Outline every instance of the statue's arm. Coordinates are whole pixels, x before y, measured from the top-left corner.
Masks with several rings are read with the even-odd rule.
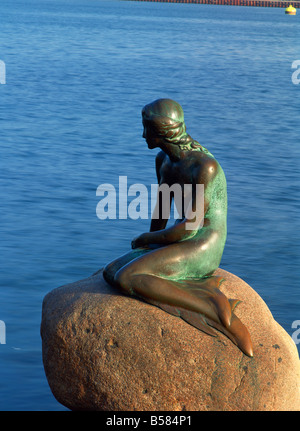
[[[166,202],[162,202],[162,197],[161,193],[157,193],[157,199],[155,208],[152,215],[151,223],[150,228],[150,232],[152,232],[160,230],[165,229],[166,226],[168,221],[168,218],[163,218],[163,214],[165,215],[165,211],[163,212],[163,206]],[[156,159],[156,173],[158,184],[158,186],[161,182],[161,175],[160,170],[165,157],[166,157],[165,153],[162,151],[157,154]],[[168,208],[170,209],[171,205],[171,201]]]
[[[132,248],[143,247],[152,244],[168,245],[174,243],[192,238],[196,233],[198,229],[191,230],[187,230],[186,223],[190,221],[184,220],[178,223],[174,226],[160,230],[152,232],[148,232],[144,233],[132,241]]]

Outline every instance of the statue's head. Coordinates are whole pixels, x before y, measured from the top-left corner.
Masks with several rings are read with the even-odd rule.
[[[184,122],[184,114],[181,106],[176,102],[170,99],[158,99],[144,107],[142,111],[142,115],[144,127],[151,130],[151,133],[155,136],[162,139],[166,142],[174,144],[178,144],[187,136],[185,123]]]

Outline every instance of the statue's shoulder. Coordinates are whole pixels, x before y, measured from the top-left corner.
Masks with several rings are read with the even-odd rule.
[[[195,172],[196,176],[202,178],[204,174],[206,178],[211,180],[217,176],[218,176],[221,171],[222,173],[222,169],[220,165],[216,159],[210,154],[203,153],[200,152],[195,155],[197,161],[196,166],[196,170]]]
[[[203,152],[201,151],[202,152],[197,152],[193,154],[193,157],[195,157],[199,164],[200,165],[205,168],[213,167],[217,167],[219,165],[217,161],[214,156],[210,153]]]

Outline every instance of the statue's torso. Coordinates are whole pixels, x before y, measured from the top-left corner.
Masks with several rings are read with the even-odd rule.
[[[185,192],[186,203],[191,197],[190,191],[192,189],[184,186],[188,184],[194,186],[198,183],[205,183],[205,195],[209,197],[209,202],[204,215],[204,224],[201,230],[202,235],[208,229],[222,231],[226,235],[227,205],[227,194],[226,179],[223,171],[219,163],[215,160],[213,156],[201,151],[188,151],[186,157],[177,161],[172,161],[166,154],[160,168],[160,184],[166,183],[169,187],[178,183],[181,187],[183,200]],[[209,172],[210,166],[214,166],[216,173],[212,179],[209,178]]]

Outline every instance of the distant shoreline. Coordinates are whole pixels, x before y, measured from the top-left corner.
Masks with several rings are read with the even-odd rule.
[[[243,6],[264,7],[275,7],[286,8],[290,5],[296,8],[300,8],[300,0],[293,1],[269,0],[133,0],[136,1],[161,2],[170,3],[180,3],[207,4],[218,5],[239,6]]]

